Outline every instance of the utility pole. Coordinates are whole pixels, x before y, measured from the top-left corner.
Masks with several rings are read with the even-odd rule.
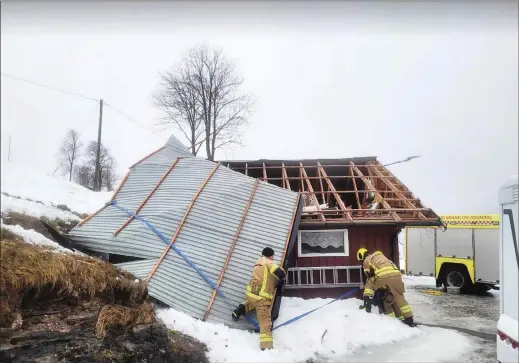
[[[102,120],[103,114],[103,99],[100,99],[99,119],[97,144],[96,161],[94,179],[94,190],[99,191],[101,188],[101,178],[100,163],[101,141]]]
[[[8,153],[8,161],[10,161],[11,145],[11,136],[9,136],[9,140]]]

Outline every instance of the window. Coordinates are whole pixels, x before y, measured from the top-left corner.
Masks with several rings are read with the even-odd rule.
[[[299,256],[302,257],[339,256],[349,256],[348,230],[309,230],[301,231],[298,232],[298,241]]]

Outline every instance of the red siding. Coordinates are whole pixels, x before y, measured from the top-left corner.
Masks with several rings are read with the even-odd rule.
[[[349,256],[345,257],[298,257],[298,245],[294,246],[290,256],[289,267],[309,267],[332,266],[354,266],[359,264],[356,257],[356,254],[359,248],[363,247],[371,251],[379,250],[387,257],[394,260],[398,264],[399,259],[398,248],[398,244],[396,237],[399,230],[397,226],[352,226],[348,228]],[[284,291],[284,296],[296,296],[306,298],[316,298],[337,297],[345,292],[350,288],[330,288],[326,289],[314,288],[306,289],[288,289]],[[358,273],[351,271],[351,282],[360,282]],[[339,282],[345,282],[345,277],[339,276]],[[327,276],[327,280],[331,282],[331,272]],[[300,227],[301,230],[306,229],[303,223]],[[305,278],[303,277],[301,282],[306,283]]]

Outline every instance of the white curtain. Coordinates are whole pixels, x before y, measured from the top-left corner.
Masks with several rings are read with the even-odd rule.
[[[340,231],[326,232],[315,232],[301,231],[301,243],[305,243],[311,247],[318,247],[325,248],[330,247],[338,248],[344,246],[344,232]]]

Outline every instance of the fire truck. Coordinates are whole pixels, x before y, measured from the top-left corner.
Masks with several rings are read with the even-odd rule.
[[[434,276],[436,280],[436,286],[454,287],[459,288],[461,293],[476,292],[483,292],[493,289],[499,289],[499,214],[480,214],[476,215],[440,215],[446,227],[407,227],[404,231],[404,248],[406,273],[410,275],[417,275]]]

